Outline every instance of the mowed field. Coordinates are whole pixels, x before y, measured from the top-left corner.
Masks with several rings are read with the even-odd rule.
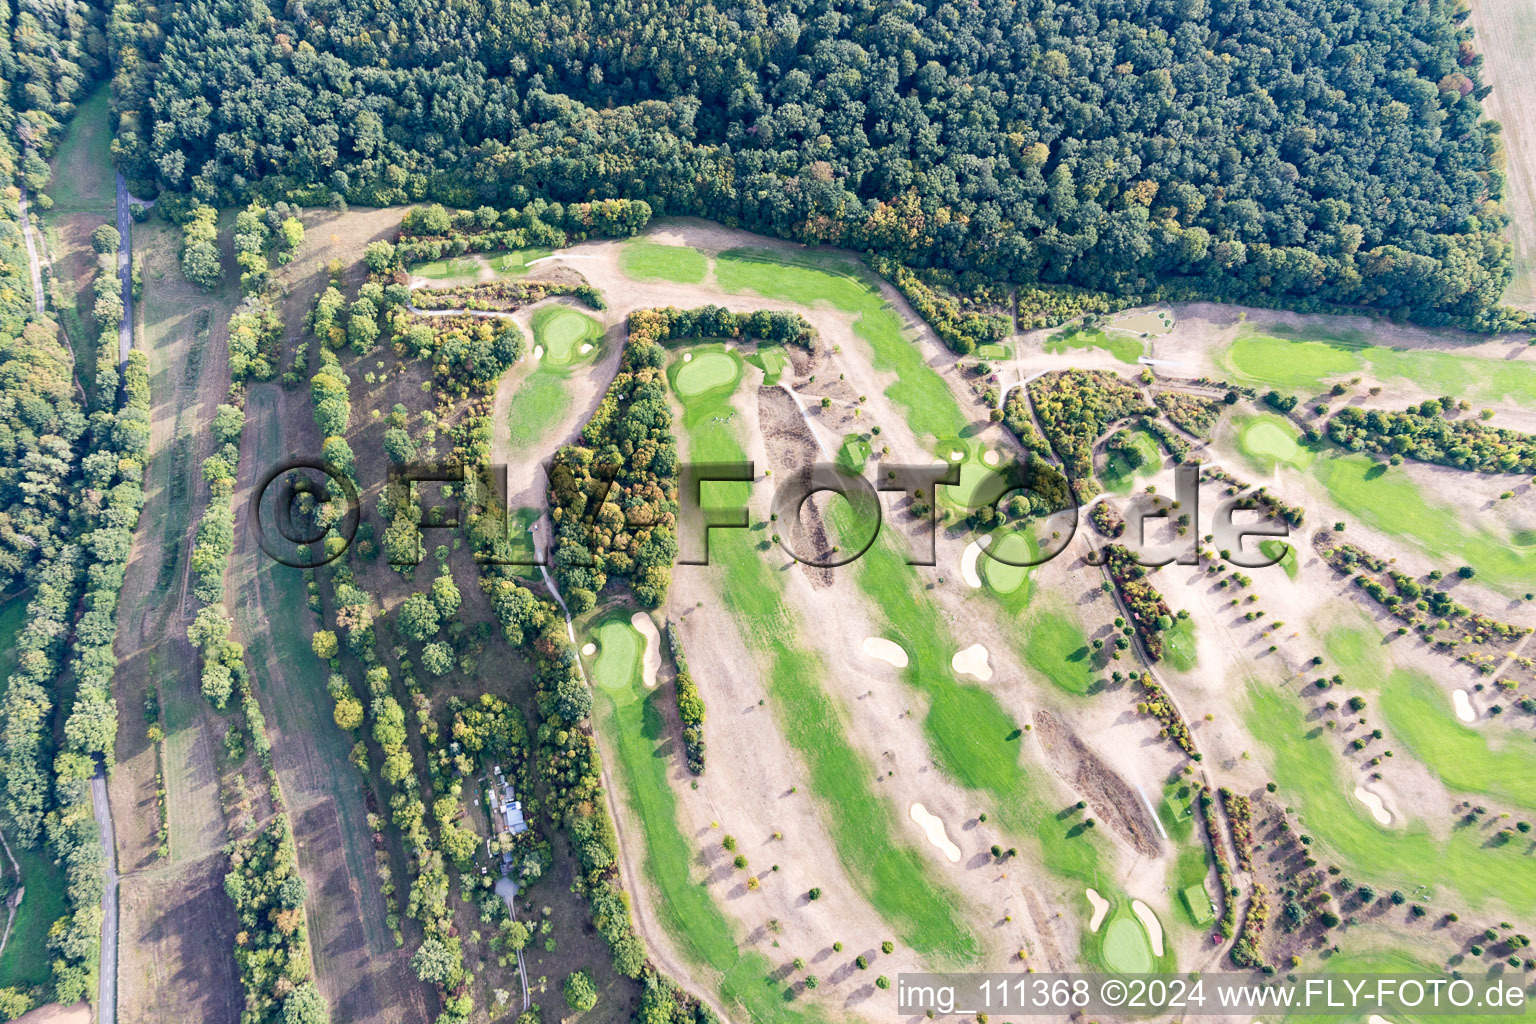
[[[1531,59],[1536,50],[1536,9],[1526,0],[1472,0],[1471,7],[1477,47],[1485,58],[1483,79],[1494,88],[1484,103],[1486,113],[1501,123],[1506,182],[1504,205],[1510,215],[1515,275],[1504,297],[1508,303],[1523,306],[1536,305],[1536,63]]]

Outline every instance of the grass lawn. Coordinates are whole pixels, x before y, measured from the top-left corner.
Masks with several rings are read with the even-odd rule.
[[[410,274],[437,281],[444,285],[463,284],[472,283],[479,280],[481,270],[485,265],[482,259],[477,256],[470,255],[442,259],[420,264],[407,269]]]
[[[1013,354],[1012,346],[1006,343],[994,342],[981,345],[977,347],[974,354],[979,358],[993,361],[1011,359]]]
[[[975,430],[958,406],[943,379],[928,365],[920,350],[910,339],[901,317],[884,299],[864,268],[843,258],[807,253],[791,256],[761,249],[733,249],[720,254],[715,265],[715,277],[723,291],[752,292],[767,297],[813,305],[822,302],[854,316],[853,332],[871,346],[874,368],[897,377],[884,392],[903,411],[911,427],[919,436],[942,437],[967,436]]]
[[[1480,577],[1491,585],[1524,592],[1536,574],[1536,546],[1519,543],[1520,538],[1485,527],[1468,526],[1454,505],[1427,497],[1407,473],[1363,454],[1331,453],[1314,464],[1313,471],[1339,507],[1383,531],[1404,538],[1448,569],[1465,564],[1475,567]]]
[[[1536,404],[1536,369],[1528,360],[1501,360],[1440,350],[1388,348],[1349,338],[1323,339],[1250,334],[1237,339],[1217,358],[1238,378],[1253,384],[1272,386],[1284,391],[1314,393],[1337,378],[1368,374],[1382,380],[1405,380],[1432,394],[1453,394],[1474,401],[1512,400]]]
[[[856,434],[850,434],[845,437],[836,454],[836,460],[838,464],[855,473],[861,473],[872,453],[871,445],[863,436]]]
[[[1026,663],[1038,673],[1066,692],[1078,696],[1087,696],[1095,679],[1091,648],[1078,625],[1061,610],[1058,602],[1043,602],[1020,634],[1022,641],[1021,653]]]
[[[1142,465],[1133,468],[1121,454],[1113,452],[1107,454],[1105,469],[1100,474],[1101,480],[1107,490],[1121,494],[1129,493],[1137,478],[1155,475],[1162,467],[1162,454],[1156,442],[1145,430],[1127,428],[1126,432],[1134,449],[1142,455]]]
[[[799,645],[807,627],[786,607],[783,585],[765,553],[771,546],[764,527],[752,531],[722,530],[710,537],[711,560],[722,602],[740,629],[745,643],[765,660],[771,708],[786,740],[804,760],[810,776],[808,789],[827,806],[826,819],[838,860],[873,908],[892,925],[901,939],[919,953],[953,965],[971,962],[978,953],[978,942],[954,913],[955,897],[932,877],[929,866],[910,840],[911,829],[872,785],[875,768],[846,738],[847,715],[825,688],[829,672],[820,659]],[[709,462],[741,460],[745,457],[731,400],[734,387],[723,387],[687,398],[679,427],[687,459]],[[720,486],[734,490],[717,498],[745,503],[749,487],[745,483]]]
[[[488,260],[491,270],[501,277],[520,277],[527,275],[531,261],[550,256],[550,250],[546,248],[527,248],[500,254]]]
[[[1298,698],[1295,686],[1281,687],[1271,683],[1250,683],[1244,718],[1249,732],[1258,739],[1285,801],[1300,808],[1305,831],[1314,837],[1315,844],[1382,888],[1452,887],[1467,903],[1479,908],[1498,902],[1511,906],[1529,906],[1536,902],[1536,860],[1524,854],[1525,842],[1491,846],[1483,828],[1456,828],[1446,840],[1431,836],[1423,822],[1411,821],[1399,828],[1377,825],[1367,808],[1351,796],[1354,783],[1339,753],[1345,743],[1338,734],[1306,720],[1308,703]],[[1430,911],[1459,908],[1431,904]]]
[[[1313,463],[1319,449],[1303,442],[1294,423],[1281,416],[1268,412],[1235,417],[1234,424],[1237,431],[1237,445],[1246,462],[1258,472],[1272,473],[1277,463],[1304,470]]]
[[[1049,336],[1044,345],[1044,351],[1049,354],[1063,354],[1071,351],[1092,349],[1096,348],[1107,352],[1121,362],[1134,365],[1144,353],[1145,347],[1142,339],[1122,333],[1108,334],[1098,329],[1074,325]]]
[[[684,284],[700,284],[708,273],[709,259],[699,250],[686,246],[663,244],[642,238],[632,238],[625,243],[620,254],[620,270],[635,281],[653,281],[660,280]]]
[[[1385,949],[1352,949],[1324,957],[1320,965],[1305,965],[1301,970],[1332,974],[1437,974],[1445,970],[1430,960],[1403,950]],[[1392,1012],[1386,1017],[1394,1024],[1484,1024],[1492,1018],[1488,1015],[1417,1015]],[[1286,1015],[1285,1020],[1325,1019],[1336,1024],[1362,1024],[1369,1019],[1367,1013],[1351,1016],[1325,1015],[1294,1012]],[[1478,970],[1477,962],[1468,960],[1474,972]]]
[[[46,193],[55,201],[51,212],[58,214],[88,213],[99,214],[115,225],[115,176],[110,147],[112,139],[109,105],[109,86],[104,84],[78,105],[52,161],[52,179]]]
[[[48,934],[53,924],[68,913],[64,871],[45,850],[28,850],[12,840],[9,845],[20,867],[25,893],[17,911],[11,935],[0,961],[0,988],[15,987],[24,989],[48,983],[52,976],[52,953],[48,947]],[[0,909],[0,931],[4,926],[4,911]],[[11,874],[8,859],[5,863],[5,873]]]
[[[1180,672],[1187,672],[1193,669],[1198,661],[1198,652],[1195,637],[1193,617],[1175,618],[1174,625],[1164,633],[1165,650],[1164,659],[1169,666]]]

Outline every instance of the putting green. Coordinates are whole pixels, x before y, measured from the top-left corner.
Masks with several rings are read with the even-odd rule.
[[[1049,354],[1063,354],[1071,351],[1097,348],[1109,353],[1120,362],[1135,365],[1146,349],[1142,340],[1122,334],[1111,336],[1097,329],[1079,326],[1067,328],[1050,336],[1045,343],[1044,351]]]
[[[978,556],[980,574],[989,587],[999,594],[1011,594],[1023,586],[1029,574],[1031,567],[1010,564],[1002,559],[1024,561],[1035,557],[1034,547],[1028,537],[1018,531],[1010,531],[1003,534]]]
[[[601,333],[600,325],[591,317],[565,306],[552,306],[541,310],[535,315],[532,322],[535,344],[544,347],[542,359],[561,366],[571,364],[579,353],[579,345],[584,342],[595,344]]]
[[[1265,558],[1279,559],[1278,564],[1290,579],[1294,580],[1298,574],[1299,568],[1295,547],[1283,541],[1270,539],[1259,541],[1259,550]]]
[[[733,385],[741,372],[737,359],[723,350],[695,349],[692,353],[692,359],[682,363],[676,370],[673,382],[674,387],[683,398],[691,398],[712,390]]]
[[[1314,461],[1316,453],[1302,443],[1293,423],[1275,414],[1263,413],[1257,415],[1241,417],[1238,421],[1238,446],[1251,465],[1262,471],[1272,471],[1277,462],[1303,470]]]
[[[603,622],[594,629],[592,636],[599,649],[592,670],[595,682],[606,690],[620,694],[630,690],[636,698],[643,695],[640,678],[641,663],[645,642],[637,630],[622,618],[614,618]],[[621,704],[627,702],[621,697],[617,697]]]
[[[624,274],[637,281],[649,281],[662,280],[676,283],[695,284],[703,281],[708,268],[708,259],[698,250],[685,246],[666,245],[645,239],[632,239],[625,243],[620,255],[620,269]]]
[[[1124,974],[1138,974],[1151,972],[1155,965],[1149,937],[1144,926],[1127,904],[1117,906],[1105,928],[1102,946],[1102,956],[1105,964],[1111,971]]]

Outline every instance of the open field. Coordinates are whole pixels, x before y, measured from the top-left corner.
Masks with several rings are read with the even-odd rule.
[[[0,957],[0,988],[12,987],[25,988],[48,983],[52,975],[51,966],[52,956],[47,943],[50,927],[69,911],[65,896],[65,879],[63,867],[55,862],[48,850],[28,850],[12,840],[10,850],[20,868],[21,884],[25,890],[21,903],[17,906],[9,938]],[[14,884],[15,880],[9,859],[4,859],[2,876]],[[5,912],[0,908],[0,930],[4,929]],[[6,857],[0,850],[0,860]]]
[[[1044,343],[1044,351],[1049,354],[1056,355],[1091,349],[1098,349],[1109,353],[1120,362],[1134,366],[1145,351],[1145,346],[1141,339],[1118,331],[1112,334],[1096,328],[1086,328],[1079,325],[1065,328],[1049,336]]]
[[[120,890],[120,967],[118,979],[118,1020],[123,1024],[187,1024],[190,1020],[215,1024],[235,1024],[240,1018],[243,999],[234,959],[234,937],[239,925],[232,905],[222,886],[229,862],[221,850],[180,862],[174,869],[145,871],[123,878]]]
[[[115,183],[111,150],[111,130],[109,106],[109,86],[100,86],[77,106],[66,133],[54,152],[52,179],[47,191],[54,203],[50,213],[54,215],[85,213],[94,214],[115,222]]]
[[[1536,13],[1522,0],[1476,0],[1469,4],[1477,49],[1484,57],[1483,81],[1492,87],[1492,92],[1483,102],[1485,115],[1500,122],[1505,181],[1503,204],[1510,216],[1509,236],[1512,243],[1514,276],[1503,297],[1510,304],[1526,307],[1536,304],[1536,119],[1536,72],[1529,57],[1536,51]]]

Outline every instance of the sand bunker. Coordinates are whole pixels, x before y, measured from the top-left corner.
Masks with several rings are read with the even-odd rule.
[[[1098,894],[1096,890],[1090,887],[1085,889],[1085,894],[1092,907],[1093,911],[1089,925],[1090,931],[1097,933],[1110,907],[1109,902]]]
[[[585,354],[593,350],[593,346],[589,343],[583,343],[577,351],[581,354]]]
[[[1151,942],[1152,950],[1155,956],[1159,957],[1163,956],[1164,950],[1163,933],[1159,920],[1149,906],[1138,899],[1132,901],[1132,909],[1146,929]]]
[[[1373,816],[1379,824],[1388,825],[1392,823],[1392,815],[1386,808],[1382,799],[1377,795],[1368,791],[1361,787],[1356,787],[1353,796],[1370,809]]]
[[[863,641],[862,648],[864,653],[869,656],[888,663],[898,668],[905,668],[909,662],[908,655],[901,646],[887,639],[878,637],[868,637]]]
[[[533,351],[533,359],[536,361],[540,360],[544,354],[544,348],[540,345],[536,345]]]
[[[1368,1017],[1368,1024],[1393,1024],[1393,1022],[1379,1015],[1374,1015],[1374,1014]]]
[[[989,449],[983,453],[982,460],[986,465],[991,466],[997,465],[999,458],[998,453],[994,450]]]
[[[978,588],[983,584],[976,567],[981,550],[990,544],[992,537],[989,535],[972,542],[963,551],[961,561],[961,576],[970,588]]]
[[[632,626],[639,632],[646,642],[646,647],[643,663],[643,681],[646,688],[654,688],[657,684],[657,674],[661,666],[660,637],[655,625],[649,616],[641,612],[635,612],[630,621]]]
[[[924,831],[930,843],[941,850],[951,863],[957,863],[961,858],[961,850],[949,839],[942,819],[928,811],[922,803],[913,803],[910,809],[910,816]]]
[[[584,657],[589,657],[595,654],[597,649],[595,643],[589,642],[582,647],[580,652]]]
[[[683,354],[683,362],[691,362],[693,358],[692,352]]]
[[[1452,693],[1452,699],[1456,714],[1459,720],[1465,723],[1475,722],[1477,715],[1465,690],[1457,689]]]
[[[986,648],[978,643],[956,653],[952,659],[952,667],[955,672],[973,677],[984,682],[989,681],[992,677],[993,673],[988,661],[988,653]]]
[[[958,450],[952,450],[950,454],[950,459],[957,462],[963,460],[965,456],[965,452]]]

